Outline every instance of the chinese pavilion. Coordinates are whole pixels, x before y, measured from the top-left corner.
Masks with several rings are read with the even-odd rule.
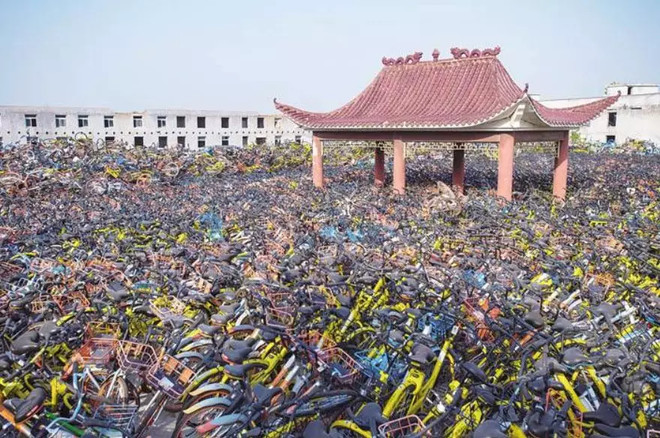
[[[333,147],[365,147],[375,149],[375,183],[382,186],[385,178],[384,151],[393,153],[393,189],[402,195],[405,190],[405,166],[406,150],[419,149],[453,150],[453,168],[452,183],[456,190],[463,191],[465,170],[465,151],[490,148],[498,151],[497,195],[511,201],[513,186],[514,147],[540,146],[555,153],[553,196],[563,199],[566,193],[569,143],[569,130],[587,123],[617,100],[618,96],[607,97],[587,104],[564,108],[548,108],[529,95],[527,84],[523,90],[514,82],[497,57],[500,48],[482,50],[451,49],[452,58],[440,60],[437,48],[432,54],[432,60],[423,61],[421,52],[396,59],[382,58],[383,68],[370,85],[351,101],[338,109],[325,113],[308,112],[275,101],[276,108],[299,125],[313,131],[313,184],[323,188],[323,149]]]

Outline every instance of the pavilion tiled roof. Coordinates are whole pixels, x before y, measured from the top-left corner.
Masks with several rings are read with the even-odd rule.
[[[316,130],[391,129],[458,129],[478,126],[496,118],[514,107],[524,99],[529,99],[535,112],[542,121],[550,127],[574,127],[587,123],[614,102],[618,96],[605,98],[588,104],[569,108],[548,108],[532,98],[514,82],[497,57],[500,49],[470,52],[466,50],[454,52],[454,58],[437,60],[437,50],[433,55],[434,61],[420,61],[421,53],[397,60],[383,58],[385,65],[370,85],[346,105],[327,113],[309,112],[275,101],[276,108],[302,127]]]

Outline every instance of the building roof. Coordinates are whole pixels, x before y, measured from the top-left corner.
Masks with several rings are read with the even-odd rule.
[[[362,129],[397,130],[460,129],[474,127],[487,123],[510,111],[520,103],[529,100],[538,118],[549,127],[575,127],[587,123],[614,102],[619,96],[608,97],[589,104],[566,108],[547,108],[527,94],[527,87],[521,89],[512,79],[497,57],[500,48],[481,50],[452,49],[453,59],[438,59],[438,51],[434,51],[432,61],[421,61],[421,52],[403,58],[393,59],[383,58],[384,66],[373,81],[358,95],[344,106],[327,113],[309,112],[275,101],[275,107],[303,127],[318,130],[349,130]]]

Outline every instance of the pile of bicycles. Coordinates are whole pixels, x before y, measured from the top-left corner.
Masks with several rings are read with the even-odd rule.
[[[369,190],[370,162],[359,154],[328,168],[329,188],[322,192],[311,189],[306,158],[269,159],[268,153],[243,150],[213,158],[102,149],[80,142],[57,154],[36,149],[23,161],[16,150],[0,155],[4,172],[0,177],[0,427],[2,436],[113,437],[167,436],[186,437],[577,437],[652,436],[660,425],[660,156],[573,154],[567,203],[553,204],[543,188],[550,186],[551,157],[524,155],[516,157],[516,201],[503,205],[487,193],[497,178],[491,157],[469,157],[467,196],[456,196],[432,178],[450,173],[446,160],[410,159],[410,193],[402,198],[383,190]],[[140,179],[127,176],[133,171],[151,175]]]

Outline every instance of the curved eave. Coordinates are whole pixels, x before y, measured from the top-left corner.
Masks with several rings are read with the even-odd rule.
[[[597,100],[586,104],[571,107],[559,108],[550,108],[543,105],[539,102],[529,97],[531,107],[538,118],[550,127],[563,128],[577,128],[585,125],[590,122],[618,100],[619,95],[616,95]],[[561,117],[551,116],[551,112],[561,116]]]
[[[462,124],[445,124],[419,123],[407,122],[394,124],[384,123],[370,123],[350,125],[344,124],[308,123],[309,118],[317,116],[326,116],[330,113],[317,113],[301,110],[292,106],[280,103],[274,98],[275,108],[303,128],[313,130],[344,130],[348,131],[363,130],[452,130],[476,127],[490,122],[497,119],[514,108],[526,97],[524,93],[521,97],[509,105],[482,119],[478,119]]]

